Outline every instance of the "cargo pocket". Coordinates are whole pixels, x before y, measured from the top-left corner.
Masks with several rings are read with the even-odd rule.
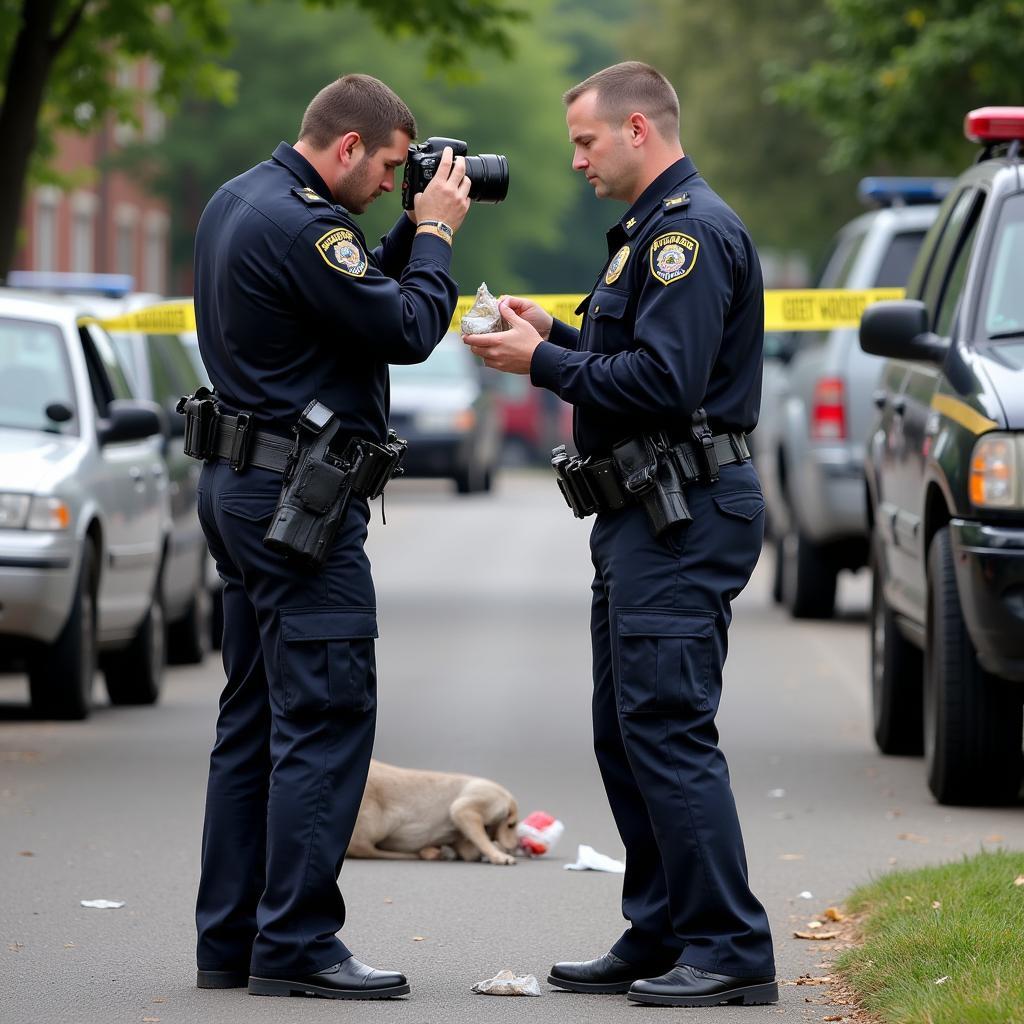
[[[376,680],[374,640],[378,635],[375,610],[371,608],[307,608],[280,610],[279,662],[285,714],[293,717],[344,712],[366,712],[376,704]]]
[[[765,510],[765,502],[762,493],[757,490],[748,490],[715,495],[713,499],[716,506],[721,513],[731,518],[751,522]]]
[[[619,708],[624,715],[661,712],[678,713],[690,710],[705,711],[709,706],[709,674],[713,652],[715,616],[713,612],[697,610],[623,610],[618,613]]]

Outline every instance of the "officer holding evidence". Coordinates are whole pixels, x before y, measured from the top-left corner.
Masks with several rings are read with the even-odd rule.
[[[352,74],[324,87],[306,109],[296,145],[279,144],[271,157],[220,187],[202,214],[196,237],[195,292],[199,345],[216,397],[190,401],[186,443],[206,458],[199,489],[199,516],[225,585],[223,655],[226,677],[210,766],[197,911],[199,988],[248,987],[250,994],[382,998],[409,993],[405,976],[360,964],[336,935],[346,920],[337,880],[360,805],[371,754],[376,714],[375,595],[365,551],[369,496],[379,492],[387,476],[358,487],[369,454],[387,452],[388,364],[423,362],[446,333],[458,297],[450,270],[453,237],[470,207],[464,161],[445,149],[435,176],[378,247],[370,250],[354,217],[388,191],[417,131],[411,111],[393,91],[373,77]],[[285,536],[305,514],[314,527],[334,512],[336,533],[315,566],[284,557],[263,544],[269,524],[282,522]],[[297,495],[285,518],[277,503],[286,478]],[[320,452],[297,465],[298,453]]]
[[[772,943],[765,911],[750,891],[739,823],[716,727],[731,605],[753,572],[762,543],[764,503],[743,435],[756,424],[760,395],[763,330],[762,278],[755,248],[738,216],[710,189],[679,144],[678,101],[669,81],[648,65],[628,61],[593,75],[565,95],[574,169],[582,171],[598,197],[625,201],[629,210],[608,232],[608,257],[595,286],[580,307],[584,325],[579,333],[524,299],[508,298],[501,307],[510,331],[464,339],[491,368],[523,374],[574,405],[574,439],[583,461],[559,453],[554,461],[564,493],[578,516],[598,513],[590,541],[595,569],[592,610],[594,746],[610,804],[627,853],[622,906],[630,928],[597,960],[555,964],[548,981],[577,992],[626,993],[636,1003],[690,1006],[776,1002]]]

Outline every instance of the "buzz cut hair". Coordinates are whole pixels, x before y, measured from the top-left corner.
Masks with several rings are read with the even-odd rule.
[[[631,113],[638,112],[647,116],[664,140],[677,140],[679,136],[679,101],[673,86],[663,74],[648,64],[637,61],[627,61],[606,68],[592,75],[566,92],[562,99],[567,108],[585,93],[595,91],[597,99],[597,115],[610,124],[621,124]]]
[[[309,104],[303,116],[299,131],[299,139],[319,151],[324,150],[340,137],[350,132],[358,132],[369,156],[391,142],[394,130],[400,130],[415,140],[417,132],[415,118],[408,107],[397,94],[381,81],[369,75],[352,73],[339,78],[319,91]]]

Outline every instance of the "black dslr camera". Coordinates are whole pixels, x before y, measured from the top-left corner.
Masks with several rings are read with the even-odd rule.
[[[494,204],[503,201],[507,195],[509,183],[509,171],[507,158],[502,155],[488,154],[469,156],[467,143],[463,141],[433,136],[422,143],[410,145],[402,186],[402,206],[407,210],[414,208],[414,196],[423,190],[432,179],[440,162],[444,146],[451,146],[454,156],[464,156],[466,163],[466,173],[471,180],[470,199],[478,202]]]

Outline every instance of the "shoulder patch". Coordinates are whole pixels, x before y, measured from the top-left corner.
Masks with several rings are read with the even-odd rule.
[[[351,230],[344,228],[334,228],[317,239],[315,246],[327,265],[340,272],[353,277],[363,277],[367,268],[367,258],[359,242]]]
[[[663,212],[671,212],[688,206],[690,202],[690,198],[689,193],[684,192],[677,195],[663,200]]]
[[[615,254],[609,262],[605,276],[605,283],[610,285],[618,279],[622,272],[630,254],[630,246],[624,244]]]
[[[692,271],[696,263],[699,251],[699,242],[689,235],[674,231],[661,234],[651,243],[650,254],[650,268],[655,279],[666,285],[685,277]]]
[[[330,201],[322,197],[310,187],[301,187],[295,186],[291,191],[302,200],[309,205],[322,204],[329,206],[334,206]]]

